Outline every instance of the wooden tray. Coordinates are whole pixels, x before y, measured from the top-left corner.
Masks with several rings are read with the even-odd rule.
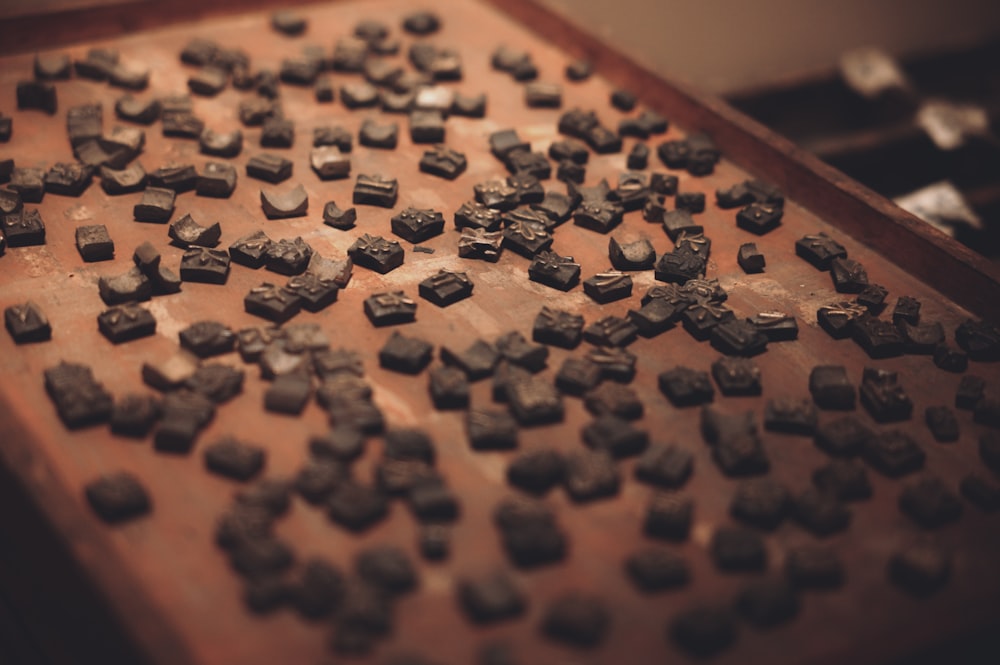
[[[249,366],[244,394],[222,408],[189,457],[157,454],[149,444],[112,437],[105,427],[67,433],[44,392],[41,371],[63,360],[87,363],[114,394],[144,390],[138,368],[177,347],[177,331],[197,319],[219,319],[236,328],[262,323],[242,310],[242,295],[274,274],[234,266],[226,287],[185,283],[183,293],[152,300],[158,335],[113,348],[96,330],[98,276],[124,272],[138,243],[150,238],[175,270],[182,251],[168,245],[165,226],[133,223],[130,211],[139,195],[107,197],[96,184],[78,199],[48,195],[39,207],[49,229],[46,246],[8,250],[0,260],[0,307],[33,299],[51,317],[53,342],[19,347],[0,334],[0,488],[5,584],[42,636],[53,661],[253,664],[341,662],[328,651],[329,622],[308,623],[287,610],[261,619],[243,608],[241,582],[211,540],[215,521],[229,503],[237,484],[205,473],[200,448],[226,434],[242,437],[268,448],[267,477],[289,477],[304,463],[308,437],[327,428],[325,414],[314,404],[298,419],[262,412],[263,383]],[[446,143],[468,154],[469,170],[452,183],[417,172],[422,147],[410,144],[404,117],[397,151],[354,149],[352,173],[387,173],[401,179],[397,211],[410,204],[451,213],[472,196],[472,185],[504,171],[488,150],[488,133],[512,126],[539,151],[555,139],[559,111],[526,109],[520,85],[489,67],[489,55],[499,43],[531,51],[544,80],[564,83],[564,108],[594,108],[610,127],[623,116],[607,103],[612,86],[625,86],[686,130],[708,130],[727,156],[709,178],[680,177],[680,191],[706,192],[709,209],[700,216],[713,243],[708,277],[720,279],[738,316],[781,308],[799,319],[800,341],[774,344],[758,359],[765,385],[763,398],[716,398],[726,409],[762,411],[767,397],[806,395],[809,370],[818,363],[844,364],[857,382],[866,365],[898,370],[916,406],[914,419],[901,425],[922,443],[931,469],[955,488],[968,470],[982,470],[971,413],[959,412],[963,438],[955,445],[936,445],[922,421],[925,406],[951,403],[960,377],[937,370],[928,357],[910,356],[873,362],[851,341],[833,342],[815,323],[816,307],[838,299],[828,277],[794,255],[794,240],[819,230],[835,235],[889,293],[921,299],[924,319],[940,321],[949,332],[969,316],[996,318],[1000,310],[997,270],[955,243],[716,101],[664,81],[531,1],[446,0],[435,5],[445,24],[433,41],[460,49],[466,77],[454,89],[490,95],[487,119],[449,118]],[[720,474],[699,434],[697,409],[675,410],[657,390],[656,374],[680,363],[704,370],[719,354],[677,329],[630,347],[640,357],[634,386],[647,407],[641,424],[655,441],[677,441],[695,454],[695,475],[683,491],[697,501],[691,540],[673,548],[690,561],[694,582],[684,590],[649,596],[637,592],[622,572],[624,557],[647,543],[640,526],[652,489],[633,480],[633,459],[619,464],[624,484],[620,496],[579,507],[558,490],[547,497],[572,543],[564,564],[512,574],[531,600],[523,618],[488,628],[473,627],[456,607],[453,582],[463,575],[509,567],[489,515],[499,500],[514,493],[503,480],[512,453],[476,453],[467,446],[460,413],[434,411],[426,391],[426,374],[411,378],[380,369],[375,355],[393,330],[373,328],[362,314],[362,300],[373,292],[399,287],[415,297],[417,283],[440,268],[461,266],[476,283],[475,297],[442,310],[420,299],[417,320],[402,332],[457,347],[516,328],[527,334],[542,303],[574,310],[590,321],[625,313],[654,282],[650,273],[639,273],[632,299],[598,307],[577,288],[565,295],[527,280],[527,261],[507,251],[496,266],[456,258],[457,233],[451,230],[425,243],[435,254],[406,253],[406,265],[384,277],[357,267],[351,284],[328,310],[294,319],[320,322],[336,344],[361,350],[376,400],[392,426],[420,426],[437,441],[439,468],[462,500],[462,517],[453,530],[453,555],[446,564],[420,564],[420,590],[397,603],[395,632],[369,660],[400,651],[417,651],[443,663],[472,663],[482,643],[509,642],[519,662],[655,663],[684,658],[665,637],[671,617],[696,602],[728,602],[752,576],[720,574],[705,552],[714,527],[731,522],[727,507],[736,483]],[[801,663],[884,662],[995,620],[1000,583],[998,522],[969,504],[961,521],[931,535],[956,552],[953,580],[931,599],[915,600],[888,584],[885,566],[894,549],[923,535],[895,506],[902,483],[871,474],[875,498],[854,506],[851,529],[826,540],[841,552],[849,580],[840,592],[802,595],[803,612],[789,625],[764,633],[742,625],[738,642],[717,663]],[[339,232],[320,223],[324,202],[349,203],[354,179],[321,183],[307,167],[313,126],[338,123],[356,132],[368,112],[315,103],[310,89],[283,87],[283,106],[298,128],[295,148],[281,152],[296,162],[293,179],[309,191],[310,214],[297,220],[264,221],[256,182],[241,175],[246,159],[259,152],[259,130],[245,128],[239,187],[230,201],[180,195],[176,213],[223,224],[222,248],[251,229],[262,228],[273,238],[301,236],[326,257],[339,257],[363,231],[389,236],[390,211],[361,206],[356,230]],[[276,66],[306,43],[330,44],[363,18],[376,17],[397,28],[411,4],[398,0],[303,7],[311,25],[304,39],[287,39],[270,30],[267,12],[224,16],[66,48],[75,57],[93,45],[110,45],[153,70],[150,94],[184,92],[189,73],[176,54],[195,35],[251,50],[254,66]],[[96,99],[103,101],[108,129],[119,90],[80,79],[58,84],[60,113],[13,112],[14,85],[31,74],[30,52],[0,59],[0,97],[15,120],[14,138],[0,150],[26,166],[72,159],[64,127],[65,108]],[[394,503],[388,519],[358,538],[331,525],[322,512],[297,501],[278,529],[302,558],[321,554],[349,569],[355,552],[374,543],[397,543],[417,559],[415,523],[403,504]],[[549,600],[572,588],[604,597],[614,614],[606,641],[594,651],[578,652],[541,638],[539,625]],[[82,486],[102,472],[126,469],[143,478],[156,504],[152,516],[111,529],[97,520],[82,500]],[[782,226],[761,239],[735,228],[735,212],[716,208],[713,193],[753,175],[780,185],[789,197]],[[140,4],[49,18],[54,39],[92,38],[124,25],[152,28],[169,10]],[[806,438],[764,433],[773,476],[799,492],[826,458]],[[520,451],[546,444],[568,451],[580,448],[579,430],[589,419],[579,399],[567,398],[565,423],[521,430]],[[586,277],[607,268],[608,238],[569,224],[558,231],[554,248],[579,260]],[[106,223],[118,248],[115,261],[84,265],[73,244],[75,226]],[[196,142],[164,139],[153,125],[141,161],[148,171],[172,161],[202,165]],[[235,106],[243,94],[229,88],[215,99],[195,98],[195,112],[214,130],[238,128]],[[817,539],[788,523],[767,537],[770,572],[778,573],[787,548]],[[629,240],[645,235],[661,253],[672,244],[659,228],[632,212],[612,235]],[[765,274],[745,276],[734,261],[739,244],[756,240],[769,261]],[[586,182],[618,178],[633,139],[622,154],[591,157]],[[579,85],[563,81],[564,64],[582,54],[593,59],[601,76]],[[374,437],[354,471],[367,482],[382,443]],[[4,24],[1,34],[30,49],[27,19]],[[973,362],[970,370],[998,386],[998,366]],[[472,404],[490,405],[488,380],[474,384]],[[583,353],[551,349],[549,378],[566,357]],[[649,145],[684,134],[675,127]],[[338,86],[352,77],[333,74]],[[243,365],[235,354],[221,361]]]

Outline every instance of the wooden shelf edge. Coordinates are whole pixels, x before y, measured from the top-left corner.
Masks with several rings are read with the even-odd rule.
[[[782,188],[791,199],[806,207],[975,314],[993,321],[1000,320],[1000,267],[937,230],[742,113],[719,98],[698,92],[681,84],[666,82],[662,77],[535,0],[485,0],[493,6],[572,55],[591,59],[597,72],[615,84],[641,92],[640,98],[650,106],[671,109],[672,118],[688,130],[704,131],[711,135],[727,159]]]

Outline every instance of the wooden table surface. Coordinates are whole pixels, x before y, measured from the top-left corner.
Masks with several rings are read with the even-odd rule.
[[[673,548],[690,562],[694,581],[683,590],[651,595],[639,593],[622,572],[625,557],[648,542],[640,528],[652,488],[633,480],[633,460],[621,461],[622,491],[616,498],[575,506],[560,489],[547,497],[570,540],[566,562],[525,573],[508,565],[490,515],[498,501],[515,493],[503,477],[514,452],[473,452],[467,444],[460,412],[435,412],[428,396],[426,372],[414,378],[379,369],[376,353],[394,330],[458,348],[515,329],[527,334],[542,304],[574,310],[591,322],[607,315],[624,315],[655,282],[651,271],[636,274],[633,298],[600,307],[577,287],[565,294],[527,280],[527,260],[509,251],[495,264],[458,259],[451,213],[472,196],[472,185],[506,172],[488,150],[488,134],[512,126],[539,151],[556,139],[559,110],[526,109],[520,83],[490,68],[489,55],[499,43],[531,51],[544,81],[563,83],[563,108],[593,108],[611,128],[625,115],[609,106],[610,82],[597,76],[582,84],[563,80],[568,56],[493,6],[472,0],[447,0],[434,4],[444,23],[434,42],[460,50],[465,78],[448,86],[467,94],[488,93],[486,119],[448,118],[446,144],[468,154],[469,169],[452,183],[417,171],[423,147],[412,144],[402,115],[399,148],[387,152],[354,145],[351,179],[322,183],[307,166],[313,126],[339,123],[353,132],[374,112],[315,102],[311,88],[282,87],[282,105],[297,127],[294,148],[274,151],[295,161],[295,173],[279,190],[301,182],[309,194],[309,216],[268,222],[259,207],[260,182],[244,177],[244,163],[260,150],[259,129],[245,128],[236,194],[226,201],[179,194],[173,220],[188,213],[201,223],[221,222],[223,247],[256,228],[275,239],[300,236],[327,258],[339,258],[362,232],[390,236],[389,218],[408,205],[441,210],[449,222],[444,234],[424,243],[434,254],[414,253],[406,242],[406,264],[384,276],[359,267],[337,303],[318,314],[302,313],[293,322],[318,322],[336,345],[360,350],[375,397],[390,426],[426,428],[437,444],[438,468],[461,499],[462,517],[453,530],[453,554],[445,564],[419,563],[420,589],[397,602],[395,631],[369,660],[407,649],[446,663],[470,663],[482,643],[503,639],[523,663],[662,663],[686,659],[665,637],[669,618],[697,601],[727,602],[753,576],[718,573],[707,556],[707,542],[716,526],[729,523],[728,506],[736,483],[718,471],[698,430],[698,409],[674,409],[657,389],[656,374],[680,364],[706,370],[719,354],[678,328],[629,347],[639,358],[634,386],[647,408],[640,423],[655,441],[677,441],[695,456],[695,474],[683,491],[697,502],[691,539]],[[288,610],[262,618],[248,613],[241,600],[242,583],[213,541],[214,524],[239,484],[205,472],[201,448],[228,434],[267,448],[266,477],[291,477],[308,457],[307,440],[327,428],[325,413],[312,403],[300,418],[263,412],[264,383],[249,365],[243,394],[222,407],[190,456],[161,455],[150,444],[112,436],[105,426],[67,432],[43,390],[42,370],[63,360],[86,363],[114,394],[144,390],[139,367],[177,349],[177,332],[195,320],[219,319],[236,329],[263,323],[242,310],[248,289],[281,276],[234,265],[226,286],[185,283],[180,294],[156,297],[147,305],[157,319],[157,335],[114,347],[97,330],[98,278],[127,270],[134,246],[148,239],[161,250],[164,263],[176,271],[183,251],[170,245],[165,226],[132,222],[131,210],[140,194],[107,197],[96,182],[79,199],[48,194],[39,208],[48,227],[45,246],[8,249],[0,259],[0,308],[32,299],[48,314],[53,328],[52,342],[20,346],[0,334],[0,422],[6,423],[0,458],[90,584],[106,601],[115,622],[149,662],[208,665],[341,662],[328,652],[329,622],[307,622]],[[961,376],[940,371],[925,355],[872,361],[850,340],[834,342],[816,324],[816,307],[839,299],[828,276],[794,255],[794,240],[820,230],[837,237],[891,295],[918,297],[923,320],[940,321],[949,333],[971,313],[897,265],[913,259],[875,250],[844,233],[840,210],[806,209],[792,196],[780,228],[760,239],[735,227],[735,213],[714,206],[714,192],[753,176],[727,159],[707,178],[677,172],[681,192],[704,192],[710,204],[699,218],[713,242],[707,277],[719,279],[739,317],[777,308],[795,315],[801,330],[798,342],[773,344],[757,360],[763,372],[764,397],[715,399],[730,411],[752,409],[762,422],[764,400],[779,396],[806,396],[809,371],[815,364],[843,364],[858,384],[865,366],[897,370],[915,405],[913,420],[899,425],[922,443],[929,468],[955,489],[969,469],[986,472],[976,453],[981,427],[960,410],[961,440],[948,446],[934,442],[922,419],[925,406],[952,403]],[[895,549],[924,533],[896,508],[902,483],[872,472],[873,499],[853,505],[850,530],[822,540],[838,549],[846,567],[847,583],[839,592],[803,594],[802,614],[785,627],[761,632],[742,624],[737,645],[716,660],[720,663],[802,663],[882,662],[995,618],[1000,587],[998,518],[967,504],[962,520],[931,535],[955,553],[953,580],[936,596],[918,601],[888,584],[885,565]],[[153,70],[148,96],[184,92],[192,69],[179,63],[178,52],[194,36],[250,50],[254,67],[273,67],[311,43],[328,48],[364,17],[385,20],[396,34],[411,2],[380,0],[303,7],[310,29],[296,40],[272,32],[266,12],[231,16],[98,42]],[[65,132],[65,109],[101,100],[107,130],[117,123],[112,108],[121,91],[82,78],[58,83],[59,114],[14,110],[15,82],[31,76],[32,54],[0,60],[0,110],[14,117],[14,136],[0,151],[21,166],[45,167],[73,158]],[[358,537],[332,525],[323,512],[297,499],[276,532],[293,544],[300,560],[318,554],[349,568],[355,552],[376,543],[396,543],[419,561],[416,524],[404,504],[393,503],[388,519]],[[549,600],[571,588],[591,592],[607,600],[613,614],[608,637],[598,649],[580,652],[542,638],[538,625]],[[470,625],[454,601],[457,577],[506,568],[530,598],[525,616],[487,629]],[[102,524],[83,502],[83,486],[100,473],[128,469],[144,481],[155,505],[151,516],[114,528]],[[355,174],[392,174],[401,184],[394,210],[359,206],[357,228],[344,233],[321,224],[324,202],[349,205]],[[773,477],[799,492],[826,458],[807,438],[763,432]],[[583,447],[579,432],[589,418],[579,398],[567,398],[564,423],[520,430],[520,452],[545,444],[568,452]],[[585,278],[608,268],[607,237],[568,223],[556,232],[555,250],[576,257]],[[375,329],[363,315],[362,302],[370,293],[400,288],[419,301],[416,324]],[[474,296],[443,310],[417,297],[417,283],[443,267],[465,270],[476,285]],[[170,162],[204,164],[196,141],[163,138],[154,124],[139,160],[149,172]],[[84,264],[73,243],[76,225],[106,223],[117,247],[114,261]],[[240,128],[235,106],[245,94],[230,88],[215,98],[194,98],[194,113],[219,132]],[[780,571],[786,549],[818,539],[790,523],[767,536],[770,572]],[[634,212],[611,235],[623,241],[647,236],[660,254],[672,245],[661,229]],[[635,139],[626,139],[622,154],[590,156],[586,184],[615,180]],[[740,243],[756,241],[768,260],[764,274],[745,275],[734,260]],[[353,470],[366,483],[382,451],[376,436]],[[734,145],[733,159],[744,165],[762,159],[749,138]],[[545,376],[551,378],[568,355],[583,356],[584,348],[571,352],[552,348]],[[969,370],[1000,386],[998,365],[972,362]],[[490,380],[473,386],[472,405],[490,406]],[[637,89],[641,103],[663,98],[657,90]],[[798,164],[787,157],[770,171],[791,173]],[[668,135],[649,140],[650,147],[684,134],[672,125]],[[333,73],[336,86],[357,77]],[[235,352],[220,361],[244,366]],[[65,49],[81,57],[90,44]],[[875,236],[893,233],[890,220]],[[653,154],[650,170],[664,170]]]

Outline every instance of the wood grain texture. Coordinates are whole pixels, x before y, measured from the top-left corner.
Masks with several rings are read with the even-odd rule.
[[[828,276],[794,256],[794,240],[818,230],[837,236],[891,294],[918,297],[926,320],[938,320],[951,332],[970,311],[908,270],[936,256],[916,229],[904,243],[917,257],[879,249],[909,219],[880,200],[711,101],[698,102],[522,2],[509,5],[513,17],[471,0],[448,0],[437,5],[446,25],[434,42],[460,49],[466,76],[454,89],[490,94],[487,119],[449,118],[446,143],[467,153],[470,169],[452,183],[417,172],[422,147],[411,145],[402,117],[400,147],[393,152],[354,147],[351,180],[320,182],[307,166],[313,126],[339,123],[356,133],[367,112],[314,103],[311,89],[283,88],[282,105],[298,129],[294,149],[279,151],[295,161],[295,174],[280,190],[301,182],[310,196],[308,217],[266,222],[259,207],[261,183],[244,177],[244,164],[259,151],[259,129],[245,129],[238,190],[230,201],[179,195],[176,214],[223,225],[222,248],[251,230],[263,229],[273,238],[301,236],[325,256],[337,258],[363,231],[390,236],[389,217],[408,205],[440,209],[450,221],[446,233],[425,243],[435,254],[407,253],[404,267],[383,276],[359,268],[336,304],[319,314],[301,314],[294,322],[315,321],[339,344],[360,350],[377,401],[392,426],[423,426],[437,442],[440,471],[462,499],[462,518],[453,531],[454,557],[444,565],[420,564],[420,591],[398,602],[396,631],[370,660],[401,650],[417,650],[445,663],[471,663],[482,642],[505,639],[523,662],[657,663],[681,657],[664,637],[668,619],[695,601],[728,602],[749,578],[718,573],[707,558],[707,542],[716,525],[729,523],[728,506],[735,483],[719,474],[699,433],[697,410],[674,410],[657,390],[656,374],[680,363],[705,370],[718,354],[678,329],[630,347],[640,357],[634,386],[647,407],[641,423],[656,441],[677,441],[695,455],[695,475],[684,491],[698,503],[691,540],[674,548],[691,562],[694,583],[687,589],[659,596],[639,595],[621,570],[625,556],[647,543],[640,526],[651,489],[634,481],[632,460],[622,462],[622,495],[581,508],[556,491],[549,499],[572,544],[565,564],[512,575],[531,597],[528,612],[519,620],[486,629],[470,626],[453,600],[457,577],[508,566],[489,513],[508,494],[503,472],[513,453],[475,453],[467,445],[460,414],[433,411],[423,376],[406,377],[378,368],[376,353],[393,331],[370,327],[361,304],[370,293],[399,287],[416,298],[417,283],[442,267],[465,269],[476,285],[474,297],[442,310],[420,299],[416,321],[401,331],[458,347],[514,329],[527,333],[542,303],[572,309],[590,321],[634,307],[654,278],[640,272],[631,300],[598,307],[577,288],[565,295],[527,280],[527,261],[509,252],[495,265],[456,259],[451,215],[481,181],[505,171],[488,152],[488,133],[512,126],[539,151],[556,139],[557,110],[526,110],[520,85],[489,67],[489,53],[500,43],[531,51],[546,81],[559,81],[570,57],[587,53],[608,77],[564,85],[564,107],[594,108],[612,128],[622,116],[606,101],[614,85],[627,85],[684,129],[710,129],[729,157],[707,178],[678,173],[681,191],[703,191],[711,203],[701,218],[713,243],[708,277],[720,279],[738,316],[779,308],[797,316],[802,331],[796,344],[775,344],[758,360],[764,375],[765,397],[718,399],[728,409],[761,412],[767,397],[806,394],[809,369],[818,362],[844,364],[855,382],[868,364],[898,371],[916,406],[914,419],[902,425],[927,449],[929,467],[955,487],[968,469],[980,469],[975,443],[981,430],[961,411],[962,439],[950,447],[934,443],[921,420],[924,406],[952,402],[959,379],[916,355],[872,362],[851,341],[833,342],[815,323],[816,307],[837,299]],[[0,398],[19,433],[4,439],[0,459],[20,483],[13,487],[41,510],[98,598],[105,598],[125,645],[132,641],[150,663],[212,665],[337,662],[328,652],[329,623],[307,623],[287,611],[261,619],[243,609],[240,582],[212,541],[214,523],[238,486],[203,471],[202,447],[229,433],[268,449],[267,477],[289,477],[307,457],[307,439],[327,428],[326,416],[313,404],[297,419],[262,412],[263,383],[249,365],[244,393],[221,410],[190,457],[159,455],[150,444],[112,437],[104,427],[68,433],[57,419],[42,387],[41,370],[62,360],[88,363],[114,394],[142,390],[140,364],[176,349],[178,331],[197,319],[221,319],[236,328],[263,323],[242,310],[247,290],[278,275],[234,266],[226,287],[186,283],[182,293],[152,300],[158,335],[113,348],[96,330],[98,276],[124,272],[139,241],[152,240],[175,271],[182,251],[169,245],[165,226],[133,223],[130,211],[139,196],[106,197],[95,183],[79,200],[48,195],[39,207],[49,227],[46,246],[10,249],[0,260],[0,308],[32,298],[51,317],[53,342],[19,347],[0,334]],[[1000,534],[995,520],[968,506],[962,521],[934,535],[958,553],[953,582],[935,598],[917,602],[887,585],[884,565],[896,547],[922,535],[896,508],[900,484],[873,474],[874,500],[855,507],[850,531],[828,539],[845,561],[849,583],[840,593],[806,595],[802,615],[791,625],[765,634],[743,627],[737,646],[718,663],[879,663],[989,620],[1000,588]],[[311,27],[305,39],[291,40],[272,33],[264,12],[199,22],[103,42],[153,69],[152,95],[183,91],[190,69],[181,66],[176,55],[191,36],[211,37],[225,46],[252,45],[254,66],[275,67],[309,43],[328,45],[362,18],[379,17],[395,27],[411,6],[400,0],[306,7]],[[387,520],[358,538],[332,526],[321,512],[297,500],[277,529],[302,559],[320,554],[350,569],[355,552],[374,543],[396,543],[416,558],[416,525],[403,504],[394,503]],[[76,79],[59,85],[60,115],[14,112],[14,138],[3,149],[21,164],[42,166],[72,157],[64,131],[64,109],[96,98],[103,102],[107,129],[118,90]],[[593,654],[579,654],[540,638],[538,626],[548,601],[569,588],[599,593],[614,611],[609,637]],[[752,175],[777,181],[791,197],[782,226],[761,239],[737,229],[733,212],[712,206],[715,191]],[[82,487],[98,473],[129,469],[145,481],[155,504],[152,516],[112,529],[98,522],[82,502]],[[344,233],[321,225],[322,205],[332,199],[345,208],[358,173],[388,173],[400,178],[400,199],[394,211],[360,206],[358,228]],[[765,433],[774,476],[798,492],[825,458],[807,439]],[[565,423],[522,430],[521,451],[547,444],[568,452],[581,448],[579,429],[590,420],[579,399],[567,399]],[[583,264],[584,278],[607,268],[607,237],[568,224],[557,231],[555,249]],[[72,241],[76,224],[106,223],[117,245],[114,262],[82,264]],[[195,142],[164,139],[154,125],[140,161],[149,171],[171,162],[204,164]],[[234,109],[242,95],[230,88],[214,99],[196,98],[194,112],[219,132],[239,127]],[[767,538],[771,572],[779,572],[786,549],[816,539],[787,523]],[[613,236],[626,240],[646,236],[661,253],[672,245],[661,229],[632,212]],[[744,276],[734,260],[740,243],[756,241],[769,260],[764,275]],[[30,54],[0,62],[0,99],[12,99],[15,82],[30,73]],[[624,154],[591,157],[587,183],[616,178],[625,166]],[[996,300],[996,287],[957,269],[951,280],[963,279],[975,302]],[[354,470],[367,483],[382,449],[376,436]],[[473,405],[490,405],[488,380],[473,385]],[[552,376],[567,356],[583,354],[553,349],[545,377]],[[997,365],[974,363],[971,370],[998,385]],[[219,361],[243,366],[233,353]],[[333,75],[338,86],[354,77]],[[673,126],[666,139],[685,134]]]

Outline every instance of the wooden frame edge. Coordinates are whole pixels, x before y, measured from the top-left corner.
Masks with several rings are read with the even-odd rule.
[[[1000,267],[893,204],[889,201],[713,96],[694,91],[686,85],[666,82],[662,77],[535,0],[483,0],[568,53],[590,59],[598,72],[616,84],[640,92],[640,98],[653,107],[670,108],[674,119],[688,130],[708,132],[730,160],[781,187],[793,199],[936,289],[976,315],[995,321],[1000,320]]]

